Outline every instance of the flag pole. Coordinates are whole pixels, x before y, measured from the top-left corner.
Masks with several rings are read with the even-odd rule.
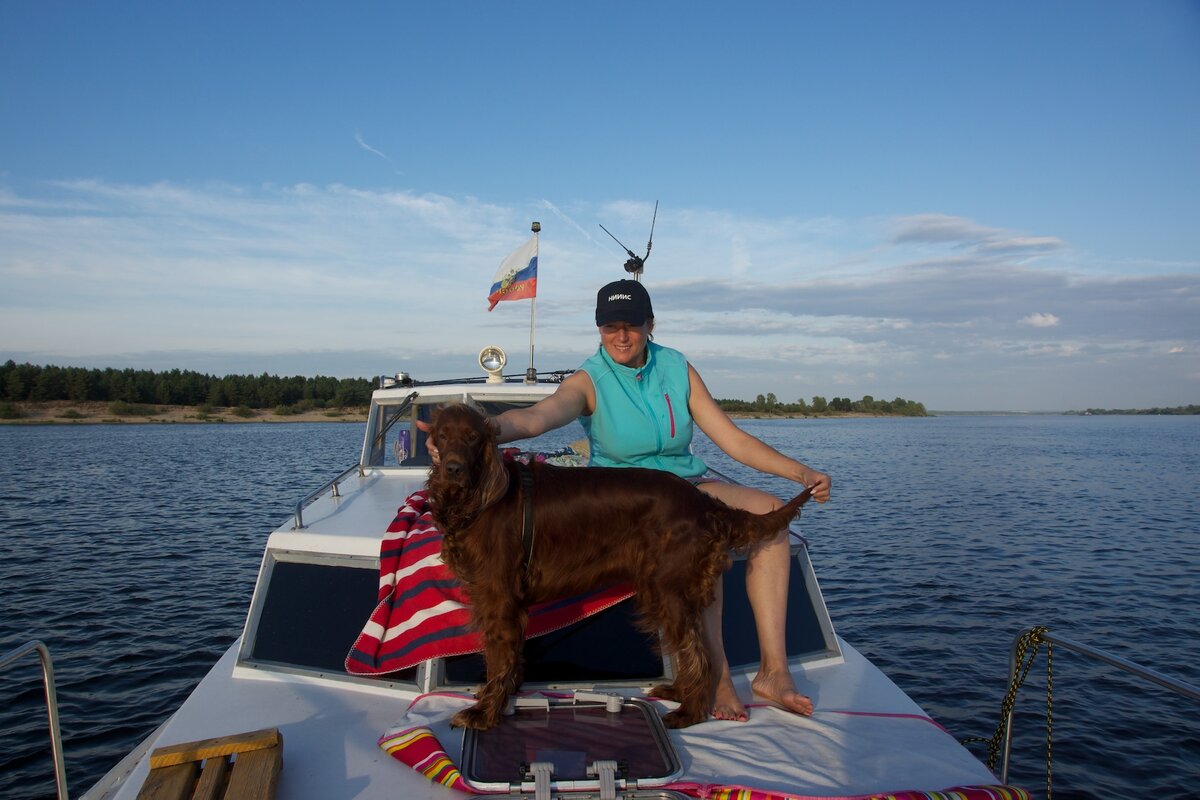
[[[537,375],[534,363],[534,332],[536,297],[536,290],[534,295],[531,299],[531,309],[529,367],[527,368],[524,382],[527,384],[536,384],[537,380]],[[538,258],[539,233],[541,229],[540,222],[534,220],[531,225],[531,229],[534,235],[535,245],[535,251],[534,258]]]

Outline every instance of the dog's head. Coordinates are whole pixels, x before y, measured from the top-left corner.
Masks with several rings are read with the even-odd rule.
[[[434,411],[428,429],[428,435],[439,455],[437,469],[443,479],[449,482],[463,484],[477,483],[478,470],[487,460],[495,448],[498,432],[495,425],[476,409],[466,404],[457,403],[439,407]]]
[[[438,453],[437,463],[431,470],[430,484],[455,490],[455,494],[468,493],[473,495],[471,504],[482,510],[503,496],[508,486],[508,475],[497,447],[498,427],[475,408],[465,404],[457,403],[439,407],[434,411],[429,424],[417,423],[425,431]]]

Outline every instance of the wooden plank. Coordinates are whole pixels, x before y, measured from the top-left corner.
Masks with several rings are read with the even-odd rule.
[[[277,747],[241,753],[236,757],[224,800],[271,800],[274,796],[279,773],[282,765],[282,747]]]
[[[151,770],[138,795],[138,800],[188,800],[192,795],[192,791],[200,765],[196,761]]]
[[[200,741],[168,746],[155,749],[151,756],[150,765],[152,769],[211,758],[224,756],[277,746],[282,741],[278,729],[270,728],[257,731],[214,738]]]
[[[225,790],[231,765],[228,757],[213,757],[206,760],[195,790],[192,796],[192,800],[222,800],[225,795]]]

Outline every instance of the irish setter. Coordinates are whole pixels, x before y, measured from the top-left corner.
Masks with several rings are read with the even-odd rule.
[[[487,677],[475,704],[455,715],[452,725],[488,730],[499,722],[509,696],[523,683],[522,644],[530,605],[576,594],[607,584],[629,581],[635,589],[640,629],[650,634],[661,630],[665,651],[676,659],[676,681],[655,688],[652,693],[680,704],[663,718],[668,727],[685,727],[707,719],[710,707],[711,665],[701,639],[701,614],[714,598],[715,583],[729,566],[729,551],[777,537],[810,495],[808,489],[776,511],[761,515],[730,508],[679,477],[659,470],[634,468],[562,468],[540,463],[525,466],[503,460],[497,446],[495,426],[471,406],[456,404],[437,409],[427,430],[441,457],[427,480],[432,516],[443,534],[442,559],[464,585],[471,602],[472,620],[482,634]],[[532,525],[525,525],[527,489],[519,475],[523,468],[532,473]]]

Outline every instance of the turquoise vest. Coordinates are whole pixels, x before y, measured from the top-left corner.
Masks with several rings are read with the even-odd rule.
[[[590,466],[643,467],[664,470],[686,478],[697,477],[707,472],[706,464],[690,452],[694,425],[688,408],[689,388],[687,359],[678,351],[648,342],[646,364],[640,368],[628,367],[615,363],[602,347],[580,367],[591,378],[596,394],[596,407],[594,413],[579,418],[588,436],[590,448]]]

